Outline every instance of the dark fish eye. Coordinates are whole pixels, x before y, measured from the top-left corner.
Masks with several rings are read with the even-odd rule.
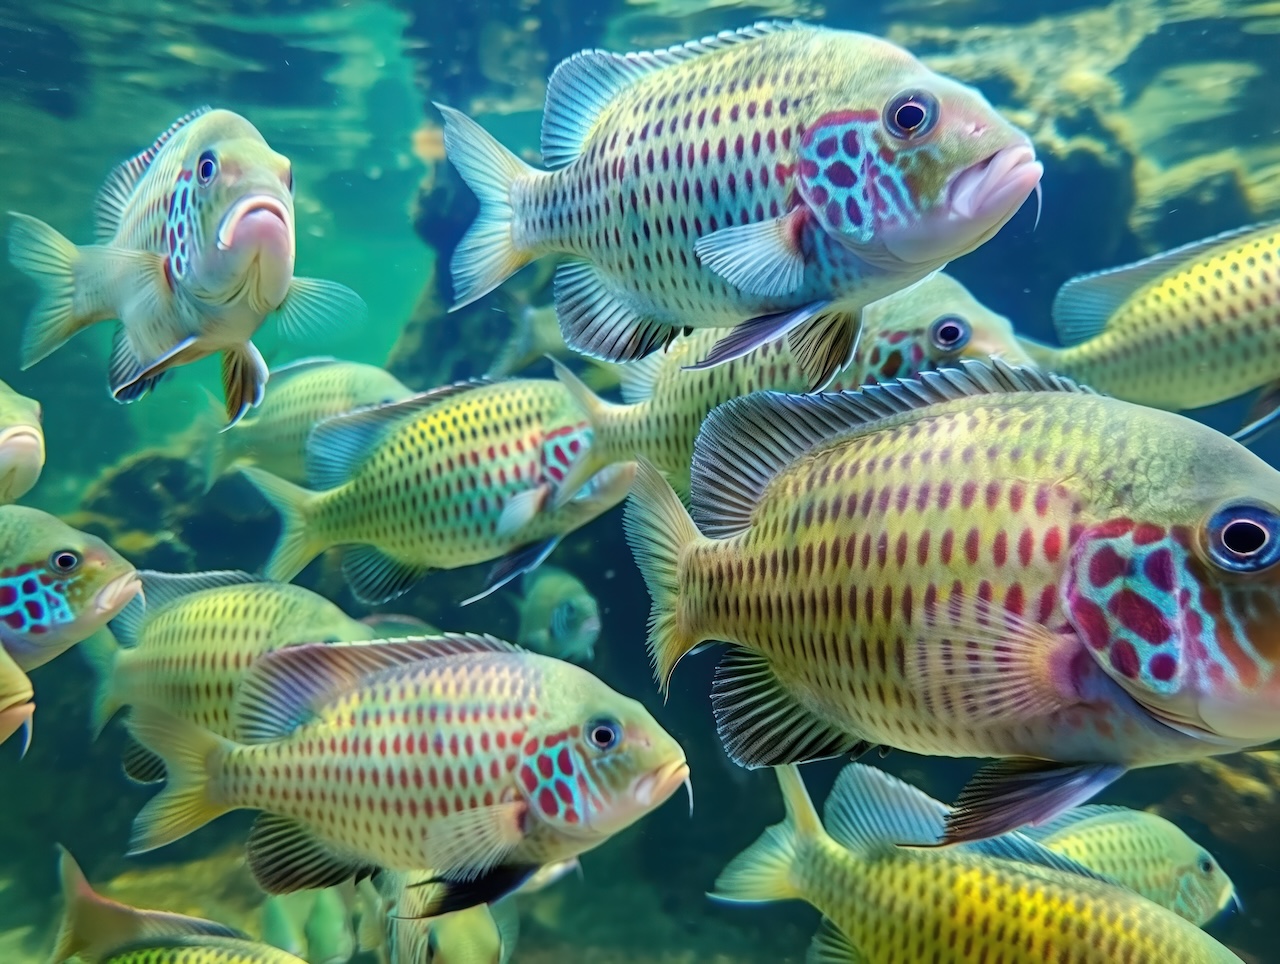
[[[52,552],[49,558],[49,565],[56,572],[64,574],[73,572],[80,565],[80,555],[71,549],[62,549]]]
[[[595,748],[604,752],[613,748],[621,741],[622,731],[620,723],[612,718],[602,717],[591,721],[586,728],[587,741]]]
[[[924,136],[935,126],[939,112],[939,106],[935,97],[925,91],[914,90],[901,93],[890,100],[884,109],[883,122],[885,126],[894,137],[901,139],[914,139]]]
[[[936,349],[945,352],[956,352],[962,350],[969,343],[972,332],[971,325],[962,317],[955,315],[944,315],[935,320],[930,326],[929,335],[931,342]]]
[[[201,154],[196,167],[197,176],[201,185],[207,185],[212,182],[217,173],[218,167],[216,155],[211,149]]]
[[[1213,861],[1207,857],[1205,857],[1200,860],[1199,867],[1200,872],[1207,875],[1212,873],[1215,868]]]
[[[1273,508],[1254,502],[1237,502],[1220,507],[1209,519],[1206,529],[1207,552],[1212,562],[1229,572],[1254,573],[1267,569],[1280,560],[1280,538],[1276,537],[1280,529],[1280,517]]]
[[[288,191],[292,194],[294,189],[294,178],[291,165],[285,174],[285,185]]]

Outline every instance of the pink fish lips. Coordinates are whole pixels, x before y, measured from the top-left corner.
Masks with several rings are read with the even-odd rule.
[[[217,246],[220,251],[228,251],[235,247],[274,247],[292,263],[294,258],[294,238],[292,228],[292,213],[280,199],[267,195],[251,195],[240,200],[229,209],[219,227],[217,235]]]

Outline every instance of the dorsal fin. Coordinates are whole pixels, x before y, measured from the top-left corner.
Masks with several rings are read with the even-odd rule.
[[[313,488],[327,490],[345,483],[392,426],[452,396],[494,383],[490,378],[470,381],[443,386],[413,395],[400,401],[366,407],[325,419],[314,427],[306,443],[305,462],[307,478]]]
[[[109,243],[115,236],[130,198],[139,180],[165,144],[180,129],[197,118],[211,111],[212,107],[206,104],[182,116],[161,133],[150,146],[117,166],[108,176],[99,190],[94,206],[96,241],[101,244]]]
[[[1059,289],[1052,306],[1052,319],[1060,341],[1066,346],[1077,344],[1101,333],[1117,310],[1139,289],[1158,278],[1205,254],[1211,249],[1242,236],[1276,226],[1256,224],[1234,229],[1163,252],[1130,264],[1079,276],[1069,280]]]
[[[271,378],[275,380],[287,377],[299,373],[338,364],[341,360],[333,356],[312,356],[294,360],[270,369]]]
[[[648,73],[779,31],[808,27],[800,22],[762,21],[743,29],[726,31],[698,40],[660,50],[619,54],[597,49],[581,51],[560,62],[548,81],[541,136],[541,149],[545,166],[554,169],[570,164],[580,153],[583,143],[604,107],[625,88]]]
[[[235,696],[232,716],[240,739],[249,743],[270,742],[288,735],[336,694],[348,690],[369,676],[411,663],[457,655],[484,653],[524,653],[518,646],[487,635],[447,634],[436,636],[358,643],[306,643],[278,649],[256,660]]]
[[[959,367],[866,387],[858,391],[811,395],[758,392],[728,401],[712,411],[703,424],[696,442],[691,474],[692,514],[703,533],[714,538],[726,538],[749,527],[753,511],[768,484],[783,467],[831,438],[873,432],[882,420],[966,396],[1028,392],[1094,392],[1065,377],[1031,368],[1014,367],[996,357],[989,362],[966,359],[959,362]]]
[[[206,589],[257,582],[259,578],[249,573],[236,570],[220,570],[177,574],[141,569],[137,574],[142,584],[142,589],[109,624],[112,634],[121,645],[128,646],[136,645],[143,626],[148,618],[174,601],[192,593]]]

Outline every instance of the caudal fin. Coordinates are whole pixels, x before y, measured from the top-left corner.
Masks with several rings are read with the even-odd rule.
[[[624,515],[624,526],[627,540],[651,596],[652,603],[649,621],[648,649],[657,680],[665,693],[671,674],[679,660],[701,641],[687,629],[681,616],[680,557],[686,548],[703,538],[675,492],[659,472],[648,460],[642,458],[637,461],[637,469]]]
[[[478,299],[501,284],[505,279],[532,260],[532,253],[517,249],[513,238],[514,216],[511,195],[513,185],[522,178],[544,176],[519,159],[476,122],[461,112],[437,103],[444,120],[444,135],[446,155],[478,199],[481,211],[456,248],[451,263],[451,274],[455,297],[451,310],[456,310]]]
[[[164,789],[146,804],[134,822],[129,851],[130,855],[146,852],[176,841],[234,808],[216,800],[211,791],[225,755],[235,744],[195,725],[152,707],[138,706],[133,709],[128,725],[133,737],[163,760],[169,779]]]
[[[264,568],[264,575],[271,580],[288,582],[304,569],[308,563],[331,545],[313,533],[311,522],[311,509],[320,494],[311,491],[256,467],[243,466],[239,469],[279,513],[281,529],[278,542]]]
[[[77,316],[77,298],[84,296],[76,290],[75,276],[83,251],[49,225],[35,218],[11,211],[13,221],[9,233],[9,253],[12,264],[33,279],[39,287],[40,296],[30,315],[21,345],[21,367],[25,370],[55,351],[93,319]]]
[[[618,454],[611,451],[612,429],[610,414],[623,408],[602,399],[563,363],[551,358],[556,375],[585,415],[591,428],[591,442],[577,457],[557,487],[553,504],[557,508],[572,500],[597,473],[614,462],[632,459],[631,452]]]

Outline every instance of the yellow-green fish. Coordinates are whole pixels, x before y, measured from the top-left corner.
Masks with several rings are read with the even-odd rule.
[[[32,721],[35,709],[33,701],[34,691],[30,680],[5,649],[0,646],[0,743],[4,742],[17,731],[23,731],[21,754],[25,755],[32,737]]]
[[[50,661],[105,626],[139,592],[140,582],[133,566],[100,538],[72,528],[56,517],[31,507],[9,505],[0,507],[0,642],[20,669],[28,671]]]
[[[168,370],[220,352],[227,417],[234,423],[262,399],[269,371],[251,339],[269,316],[292,335],[360,319],[366,308],[357,294],[336,283],[294,277],[295,235],[292,167],[289,159],[273,151],[250,121],[233,112],[204,107],[177,119],[151,146],[116,167],[101,188],[95,204],[96,244],[77,246],[42,221],[15,212],[10,234],[10,260],[37,283],[41,292],[22,340],[23,369],[45,358],[83,328],[111,318],[120,321],[110,364],[110,389],[115,400],[130,403],[148,392]]]
[[[1270,426],[1280,414],[1280,222],[1231,231],[1125,266],[1075,278],[1065,284],[1055,299],[1052,316],[1064,349],[1026,342],[1037,364],[1090,385],[1100,391],[1140,404],[1176,411],[1215,404],[1257,389],[1263,389],[1246,425],[1234,437],[1248,441]]]
[[[486,374],[491,378],[507,377],[515,374],[548,356],[564,358],[573,354],[564,342],[554,305],[541,306],[523,305],[509,312],[513,331]]]
[[[601,632],[600,606],[584,584],[569,571],[544,564],[533,572],[525,575],[522,584],[522,595],[516,602],[519,618],[517,641],[520,645],[548,655],[580,662],[589,661],[593,658],[595,644]]]
[[[696,444],[692,482],[692,518],[652,466],[640,471],[626,518],[629,540],[653,598],[648,646],[664,689],[678,660],[707,639],[730,643],[711,695],[719,730],[730,756],[747,767],[801,762],[882,744],[929,755],[999,757],[965,788],[949,825],[949,842],[986,837],[1054,817],[1135,768],[1234,752],[1280,738],[1280,473],[1227,436],[1180,416],[1097,395],[1053,374],[965,360],[956,368],[845,393],[809,397],[759,393],[728,402],[709,415]]]
[[[99,964],[310,964],[302,959],[272,946],[247,939],[218,937],[173,937],[145,941],[119,949],[100,959]]]
[[[1122,887],[1061,869],[1061,857],[1022,837],[1003,859],[959,848],[927,849],[944,834],[944,823],[933,801],[883,772],[854,764],[840,773],[820,821],[795,766],[778,769],[787,816],[729,864],[716,882],[713,897],[730,902],[757,903],[799,898],[819,909],[824,919],[806,959],[817,964],[916,964],[923,961],[1020,964],[1059,962],[1153,964],[1243,964],[1230,950],[1181,917]]]
[[[351,915],[341,888],[329,887],[314,892],[304,927],[307,949],[306,958],[310,964],[347,964],[356,952],[355,934],[352,926]]]
[[[384,909],[385,934],[382,944],[389,964],[507,964],[513,954],[519,933],[519,914],[513,894],[489,904],[482,904],[438,916],[425,916],[423,911],[438,899],[430,871],[404,874],[386,872],[377,875],[377,885]]]
[[[305,956],[307,949],[307,940],[304,930],[307,913],[318,891],[298,891],[292,893],[268,896],[262,905],[260,912],[261,927],[263,940],[275,947],[298,956]]]
[[[629,464],[611,467],[577,489],[558,508],[554,504],[564,477],[591,444],[590,430],[569,393],[556,381],[522,379],[448,386],[395,403],[328,419],[315,428],[308,443],[307,462],[313,492],[252,467],[242,470],[281,514],[282,534],[264,570],[269,578],[290,581],[316,556],[332,546],[343,546],[343,572],[357,597],[372,605],[402,594],[428,572],[497,560],[478,599],[542,562],[564,536],[616,505],[626,495],[634,470]]]
[[[307,358],[271,370],[271,387],[257,412],[225,431],[214,431],[206,440],[204,454],[208,486],[229,469],[242,465],[254,465],[297,484],[305,482],[305,448],[308,436],[317,423],[326,418],[368,406],[400,401],[413,393],[396,378],[381,367],[331,358]]]
[[[1205,926],[1238,899],[1234,884],[1214,857],[1174,824],[1156,814],[1123,807],[1092,805],[1072,809],[1040,827],[1025,828],[1023,832],[1029,837],[1169,909],[1197,926]]]
[[[710,370],[688,368],[728,332],[723,329],[707,329],[676,338],[666,350],[621,368],[623,405],[603,401],[563,366],[556,371],[590,418],[593,440],[586,458],[576,466],[564,488],[567,493],[580,480],[612,463],[644,456],[663,472],[681,495],[687,495],[695,439],[705,417],[721,402],[759,390],[802,392],[807,384],[786,339],[767,343],[747,355]],[[852,361],[836,375],[831,390],[849,389],[950,364],[963,357],[984,359],[994,355],[1016,364],[1029,363],[1008,319],[983,306],[959,281],[940,273],[863,309],[861,336]]]
[[[0,504],[12,503],[28,492],[38,480],[45,462],[45,443],[42,425],[42,408],[39,402],[18,393],[0,380]]]
[[[112,955],[120,948],[148,942],[162,942],[166,939],[194,937],[244,938],[239,931],[211,921],[162,911],[138,909],[106,898],[94,891],[76,862],[65,848],[57,846],[58,868],[64,905],[63,914],[50,964],[59,964],[73,957],[85,964],[96,964],[109,960],[122,960]],[[159,964],[160,959],[151,959],[150,964]],[[199,964],[194,958],[186,964]],[[147,958],[136,958],[140,964]],[[259,959],[245,958],[246,962]]]
[[[556,275],[555,302],[566,344],[582,353],[613,361],[635,361],[686,328],[736,327],[704,361],[721,363],[787,334],[808,388],[824,386],[853,353],[859,309],[934,272],[992,237],[1038,185],[1042,170],[1028,137],[1004,120],[978,91],[931,71],[904,49],[871,35],[776,21],[658,51],[622,54],[586,50],[560,63],[549,80],[540,142],[549,173],[530,168],[464,114],[442,105],[446,154],[480,200],[480,214],[454,253],[451,267],[458,308],[479,298],[527,263],[550,253],[566,256]]]
[[[222,814],[242,807],[262,810],[248,839],[248,863],[259,883],[268,893],[332,886],[380,868],[391,871],[432,870],[445,886],[424,914],[431,916],[498,899],[547,863],[567,859],[593,848],[660,805],[689,779],[684,752],[640,704],[617,693],[578,666],[527,652],[490,637],[448,635],[391,642],[292,646],[261,656],[237,690],[234,724],[242,742],[230,741],[150,706],[135,707],[128,723],[135,737],[164,760],[170,781],[135,820],[131,851],[136,854],[174,841]]]

